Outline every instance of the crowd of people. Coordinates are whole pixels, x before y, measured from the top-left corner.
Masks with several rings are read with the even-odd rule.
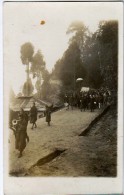
[[[86,92],[86,91],[74,93],[66,93],[64,97],[64,101],[66,108],[66,110],[69,110],[70,107],[73,111],[74,107],[75,107],[79,108],[81,111],[90,110],[92,113],[94,110],[95,109],[99,109],[104,106],[108,104],[110,104],[111,100],[111,94],[109,90],[106,90],[101,89],[97,90],[90,90]]]
[[[66,110],[69,110],[71,107],[72,111],[75,107],[79,108],[81,112],[86,110],[90,110],[92,113],[94,110],[95,109],[100,109],[102,106],[110,104],[111,100],[111,94],[109,90],[89,90],[91,91],[77,93],[65,94],[64,99],[65,107],[66,105]],[[34,102],[30,110],[29,114],[27,114],[21,107],[20,111],[18,115],[18,119],[11,125],[11,129],[14,131],[15,139],[15,147],[18,151],[19,149],[19,158],[22,157],[22,153],[26,146],[27,142],[29,142],[29,137],[27,133],[27,127],[29,120],[32,125],[31,129],[37,128],[37,123],[36,125],[37,117],[37,112],[38,112]],[[50,126],[51,116],[51,109],[50,107],[46,105],[45,113],[46,121],[48,124],[48,126]]]

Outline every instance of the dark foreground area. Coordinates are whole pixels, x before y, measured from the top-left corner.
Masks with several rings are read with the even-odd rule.
[[[99,122],[92,127],[90,131],[87,135],[89,138],[94,139],[94,145],[96,149],[94,150],[96,150],[95,154],[97,157],[96,159],[92,160],[92,170],[96,175],[97,176],[116,176],[117,172],[117,130],[117,111],[115,106],[111,106],[110,110],[103,116]]]
[[[101,177],[115,177],[117,174],[117,111],[115,106],[111,106],[107,113],[95,124],[93,125],[89,131],[85,136],[75,136],[75,139],[71,147],[66,150],[61,154],[57,157],[50,161],[45,163],[44,164],[40,163],[33,167],[28,171],[27,176],[72,176],[76,177],[81,176],[88,177],[86,176]]]

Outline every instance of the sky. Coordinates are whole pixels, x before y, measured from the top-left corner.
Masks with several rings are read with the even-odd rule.
[[[64,52],[67,48],[69,39],[71,35],[67,35],[66,32],[70,24],[74,21],[81,21],[88,27],[91,32],[95,32],[98,27],[99,21],[104,20],[119,19],[119,14],[120,4],[115,2],[108,3],[108,2],[95,3],[77,2],[16,2],[5,2],[4,5],[4,56],[5,76],[9,79],[9,83],[14,90],[16,94],[20,91],[21,87],[26,79],[25,67],[22,63],[20,57],[20,47],[26,42],[31,42],[33,45],[35,50],[35,54],[39,48],[44,56],[44,59],[46,63],[46,67],[50,72],[58,59],[61,58]],[[40,20],[44,20],[46,22],[44,25],[40,25]]]

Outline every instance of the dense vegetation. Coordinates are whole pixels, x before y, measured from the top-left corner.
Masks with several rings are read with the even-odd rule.
[[[55,64],[51,74],[50,74],[46,68],[44,57],[41,51],[39,49],[34,55],[34,48],[32,44],[28,42],[21,46],[21,59],[23,64],[26,65],[27,79],[24,84],[22,93],[26,96],[32,94],[35,86],[37,91],[36,96],[41,99],[49,100],[52,98],[56,99],[66,91],[70,90],[73,91],[77,88],[76,78],[83,78],[82,86],[88,86],[94,88],[107,87],[112,90],[117,90],[118,60],[118,22],[112,20],[110,21],[101,21],[96,32],[92,33],[89,30],[82,22],[78,21],[71,24],[67,30],[67,35],[70,34],[72,35],[69,41],[67,50],[64,53],[61,58],[57,60]],[[36,83],[33,88],[32,82],[30,76],[32,74],[33,78],[36,78]],[[58,85],[57,81],[61,81]]]
[[[61,79],[63,84],[63,88],[70,88],[73,90],[75,86],[75,82],[77,78],[83,78],[83,85],[93,87],[91,88],[107,87],[110,89],[117,89],[117,78],[118,56],[118,21],[103,21],[99,23],[98,29],[95,33],[91,34],[87,28],[86,28],[82,22],[75,22],[71,24],[67,32],[68,33],[73,33],[73,35],[69,42],[68,48],[63,55],[62,58],[57,61],[54,67],[52,74],[56,79]]]

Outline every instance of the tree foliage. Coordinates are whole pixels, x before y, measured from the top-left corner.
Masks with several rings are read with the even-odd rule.
[[[118,21],[111,20],[109,21],[101,21],[96,32],[92,33],[89,30],[84,24],[84,23],[80,21],[72,22],[67,30],[67,35],[70,34],[72,35],[69,41],[68,47],[60,59],[57,60],[55,64],[51,74],[50,74],[46,68],[44,57],[39,49],[35,55],[34,52],[34,48],[32,44],[28,42],[21,46],[21,57],[22,63],[27,65],[31,64],[30,71],[29,73],[33,75],[33,78],[37,78],[35,86],[37,90],[38,97],[45,99],[50,99],[47,97],[54,97],[50,94],[55,93],[56,87],[51,85],[51,79],[53,78],[56,80],[61,80],[63,86],[62,91],[71,90],[75,90],[76,84],[76,78],[83,78],[83,86],[88,86],[94,88],[107,87],[111,89],[117,89],[118,61]],[[31,94],[33,90],[32,84],[30,79],[26,81],[23,88],[23,93],[26,94],[26,86]],[[57,87],[57,97],[60,92]]]
[[[103,85],[108,87],[112,89],[117,89],[118,64],[118,21],[113,20],[111,21],[106,21],[100,22],[99,27],[97,33],[97,40],[99,41],[99,45],[101,61],[101,71],[104,78],[103,81]]]
[[[33,75],[33,77],[39,77],[37,78],[41,77],[42,73],[45,68],[45,64],[44,57],[39,49],[35,55],[34,55],[32,59],[32,63],[31,66],[30,71]]]
[[[31,79],[30,79],[24,83],[23,87],[22,92],[24,96],[31,96],[33,93],[34,87],[33,87]]]
[[[67,35],[69,33],[74,33],[71,39],[70,39],[68,48],[63,55],[61,59],[56,62],[56,63],[52,74],[57,76],[56,77],[61,79],[65,88],[69,88],[70,85],[70,89],[73,90],[75,87],[75,83],[77,78],[81,77],[82,78],[86,78],[87,71],[81,58],[81,54],[85,44],[88,34],[89,33],[87,28],[86,28],[82,22],[73,22],[69,27],[67,31]]]
[[[110,20],[111,21],[103,21],[99,23],[98,30],[92,34],[91,34],[86,26],[81,22],[74,22],[68,27],[67,34],[72,32],[72,38],[70,39],[68,48],[63,55],[62,58],[57,61],[55,65],[52,73],[57,79],[61,79],[63,84],[64,88],[73,88],[74,84],[74,80],[79,77],[83,78],[83,85],[87,86],[94,88],[107,87],[111,89],[113,88],[117,89],[117,83],[118,51],[118,22]]]
[[[21,46],[21,51],[20,49],[21,55],[21,57],[22,63],[27,65],[27,63],[32,62],[32,57],[34,52],[34,48],[32,44],[29,42],[26,43]]]
[[[42,74],[43,82],[42,86],[41,87],[41,98],[46,99],[48,99],[46,98],[50,95],[51,91],[50,79],[50,75],[47,69],[44,69]]]
[[[33,85],[32,84],[31,80],[29,76],[29,63],[32,62],[33,52],[34,54],[34,49],[33,45],[29,42],[26,43],[24,43],[21,47],[21,51],[20,49],[21,55],[21,60],[24,65],[26,65],[27,80],[24,84],[22,92],[24,96],[28,96],[32,95],[32,93],[34,89]]]

